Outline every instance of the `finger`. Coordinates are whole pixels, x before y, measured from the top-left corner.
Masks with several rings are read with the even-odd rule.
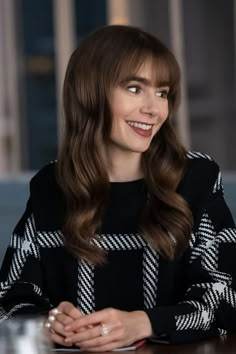
[[[53,310],[49,312],[49,314],[48,321],[53,322],[55,320],[59,322],[63,325],[65,326],[66,325],[72,322],[73,322],[73,318],[70,317],[70,316],[63,314],[65,313],[60,313],[56,315],[55,316],[53,311]]]
[[[92,347],[102,346],[115,341],[120,340],[122,333],[120,330],[112,332],[111,331],[112,328],[105,325],[105,328],[109,328],[108,332],[104,332],[102,327],[100,324],[99,326],[93,327],[93,328],[82,333],[77,333],[72,336],[67,337],[65,340],[66,343],[76,343],[76,345],[89,348]]]
[[[63,328],[65,328],[63,324],[57,321],[53,321],[55,322],[51,322],[50,330],[54,331],[56,333],[64,337],[64,338],[68,336],[71,336],[75,333],[71,331],[67,331]]]
[[[69,334],[64,328],[65,327],[65,323],[69,323],[74,320],[69,317],[62,314],[58,315],[53,315],[49,313],[56,313],[55,312],[51,311],[53,312],[49,312],[48,320],[45,325],[45,326],[53,332],[56,332],[61,335],[65,336]],[[59,315],[61,317],[62,323],[59,319]],[[72,334],[72,332],[69,333]]]
[[[87,345],[87,342],[93,340],[97,340],[93,343],[97,344],[98,342],[100,345],[106,343],[107,341],[108,340],[104,337],[106,336],[101,336],[101,334],[100,330],[101,326],[95,326],[97,327],[88,328],[82,331],[78,332],[73,332],[73,335],[69,335],[65,338],[65,342],[70,343],[81,342],[79,343],[86,342]],[[109,340],[113,340],[113,336],[112,338],[111,335]],[[90,344],[93,345],[95,344]]]
[[[83,315],[79,309],[75,307],[72,303],[68,302],[64,301],[66,302],[62,302],[58,305],[57,309],[66,315],[74,319],[78,319],[79,318]]]
[[[47,323],[48,329],[49,327],[51,331],[57,332],[64,337],[73,335],[75,333],[71,331],[66,331],[64,328],[66,324],[70,323],[74,320],[72,318],[68,316],[63,314],[60,314],[56,316],[52,315],[50,315],[49,314]],[[79,331],[80,332],[87,330],[87,329],[83,327],[84,328],[80,328]]]
[[[52,315],[56,316],[62,313],[58,308],[54,308],[52,309],[51,309],[49,313]]]
[[[64,342],[64,337],[59,335],[60,334],[55,333],[51,333],[50,338],[52,341],[53,342],[59,344],[63,346],[69,346],[67,347],[71,346],[71,345]]]
[[[55,316],[51,315],[49,315],[48,320],[45,324],[44,326],[50,331],[54,333],[57,332],[57,334],[58,334],[64,337],[68,336],[73,334],[73,332],[71,332],[65,331],[64,326],[64,324],[63,324],[58,321],[57,320]]]
[[[105,310],[98,311],[91,314],[85,315],[82,316],[77,319],[68,325],[65,326],[65,330],[73,331],[77,330],[82,327],[94,326],[95,325],[102,322],[106,323],[106,319],[109,319],[109,309],[105,309]]]
[[[75,320],[71,317],[67,315],[66,315],[60,311],[56,308],[52,310],[49,313],[48,321],[50,322],[54,322],[56,320],[62,324],[64,326],[65,326],[69,324]],[[86,329],[85,327],[81,327],[78,331],[82,331]],[[92,328],[94,326],[90,325],[92,326],[88,326],[88,328]],[[56,312],[54,311],[57,310]]]

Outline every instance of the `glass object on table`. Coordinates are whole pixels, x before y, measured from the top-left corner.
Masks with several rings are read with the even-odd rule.
[[[0,354],[49,354],[52,347],[48,333],[48,329],[44,328],[45,319],[41,317],[18,316],[4,321],[0,323]]]

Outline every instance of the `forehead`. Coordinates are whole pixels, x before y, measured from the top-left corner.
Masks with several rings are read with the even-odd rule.
[[[135,77],[139,77],[147,80],[152,86],[157,87],[165,85],[169,85],[170,79],[170,74],[168,66],[165,62],[162,62],[162,60],[152,59],[149,58],[140,63],[135,67],[128,67],[126,71],[126,74],[122,81],[126,81],[130,79],[128,78]]]
[[[148,61],[146,61],[137,71],[135,75],[136,76],[145,79],[153,85],[151,86],[155,86],[156,82],[155,78],[156,76],[155,71],[156,71],[152,64]]]

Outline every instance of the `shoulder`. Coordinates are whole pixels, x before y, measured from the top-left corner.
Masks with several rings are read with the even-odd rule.
[[[45,166],[36,173],[33,177],[30,182],[30,193],[31,203],[35,219],[36,225],[39,229],[55,229],[59,228],[61,220],[63,219],[64,211],[64,200],[62,192],[59,187],[56,176],[56,172],[57,162],[53,161]]]
[[[218,165],[209,155],[199,152],[195,152],[189,151],[186,156],[187,160],[186,162],[186,166],[182,180],[179,186],[178,190],[183,197],[194,207],[199,207],[206,202],[216,189],[221,193],[221,176],[220,169]]]
[[[56,182],[56,167],[57,161],[52,161],[40,169],[32,178],[30,182],[30,185],[31,189],[34,188],[40,188],[48,187],[48,184]]]
[[[199,152],[195,152],[189,151],[186,156],[187,160],[184,178],[188,177],[193,181],[191,182],[196,182],[200,185],[207,185],[210,187],[215,181],[217,177],[220,172],[220,169],[218,165],[213,159],[213,158],[206,154]]]
[[[212,157],[202,152],[188,151],[186,156],[187,158],[187,170],[190,169],[196,169],[201,170],[207,173],[218,173],[219,169],[219,167]]]

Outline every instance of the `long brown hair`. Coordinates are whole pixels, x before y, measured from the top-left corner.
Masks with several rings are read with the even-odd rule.
[[[184,171],[186,159],[186,152],[179,142],[174,132],[170,118],[178,107],[180,95],[180,70],[175,58],[166,46],[154,36],[140,29],[129,26],[112,25],[101,28],[89,35],[73,53],[68,64],[64,83],[63,94],[65,124],[63,141],[59,153],[57,168],[57,177],[59,185],[64,194],[67,206],[67,213],[62,229],[67,247],[73,254],[94,264],[102,264],[105,260],[105,252],[94,245],[93,240],[100,226],[109,192],[109,180],[105,165],[99,152],[99,143],[106,142],[110,135],[112,120],[109,99],[111,89],[117,86],[128,77],[135,75],[146,60],[151,61],[154,78],[157,86],[167,85],[171,88],[168,94],[169,114],[168,118],[159,131],[153,139],[149,148],[142,156],[142,163],[148,195],[147,203],[138,227],[141,235],[162,255],[168,259],[172,259],[184,250],[190,236],[192,224],[192,218],[190,210],[186,202],[176,191]]]

